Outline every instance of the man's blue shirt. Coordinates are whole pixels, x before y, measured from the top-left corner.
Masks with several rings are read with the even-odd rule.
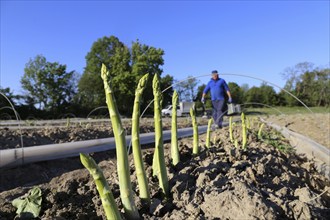
[[[224,79],[220,78],[216,79],[218,80],[211,79],[206,86],[203,92],[203,93],[207,94],[209,90],[211,94],[211,99],[212,101],[217,100],[223,100],[225,99],[225,95],[228,90],[229,92],[229,88],[227,84]]]

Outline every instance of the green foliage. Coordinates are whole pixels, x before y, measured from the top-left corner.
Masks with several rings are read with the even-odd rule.
[[[297,104],[299,102],[293,98],[293,97],[289,95],[283,90],[282,90],[277,94],[278,100],[278,106],[293,106]]]
[[[200,81],[194,77],[192,76],[188,76],[184,81],[178,82],[175,86],[175,88],[178,93],[180,101],[194,101],[198,98],[201,98],[201,96],[202,95],[198,94],[199,90],[199,87],[197,87]],[[200,97],[197,96],[200,95]]]
[[[148,73],[151,75],[150,80],[148,80],[143,98],[141,101],[141,109],[145,109],[150,102],[154,99],[153,95],[152,84],[152,77],[157,73],[160,77],[160,87],[161,91],[162,91],[173,84],[173,76],[167,75],[161,78],[162,70],[160,67],[164,64],[163,56],[165,52],[161,49],[157,48],[143,44],[141,44],[138,40],[132,43],[131,54],[131,63],[130,63],[132,70],[132,75],[136,77],[136,83],[143,74]],[[162,103],[165,105],[171,102],[171,97],[173,92],[173,88],[166,90],[162,95],[163,100]],[[152,113],[153,106],[150,106],[148,113]]]
[[[295,90],[297,84],[300,80],[300,76],[306,72],[311,71],[313,70],[314,66],[314,64],[309,62],[302,62],[297,64],[293,67],[287,67],[282,73],[283,78],[284,78],[287,80],[285,85],[284,88],[289,91],[291,91]]]
[[[66,72],[66,66],[55,62],[48,62],[44,56],[39,55],[32,59],[26,64],[21,82],[22,88],[27,92],[23,95],[16,95],[8,88],[0,88],[0,92],[4,93],[13,103],[16,110],[23,119],[32,115],[41,118],[56,118],[62,113],[75,112],[76,116],[85,116],[93,109],[105,105],[105,96],[103,90],[103,84],[99,74],[102,61],[106,65],[112,78],[113,91],[117,98],[117,105],[122,115],[131,115],[134,99],[134,90],[139,80],[145,73],[161,75],[162,71],[161,67],[164,63],[163,56],[165,51],[141,43],[137,40],[133,42],[131,48],[122,43],[116,36],[102,37],[95,42],[86,56],[86,67],[78,83],[78,76],[74,71]],[[303,62],[284,70],[283,76],[288,80],[284,88],[310,107],[317,106],[330,107],[330,100],[328,96],[330,92],[330,68],[315,68],[313,63]],[[257,87],[249,88],[247,84],[239,86],[234,82],[229,82],[228,85],[230,89],[235,103],[243,103],[254,102],[272,106],[301,106],[300,102],[283,90],[276,94],[273,88],[264,83]],[[190,76],[187,81],[174,86],[179,94],[180,101],[189,100],[197,100],[196,109],[209,110],[213,107],[208,93],[205,105],[199,102],[206,84],[198,86],[199,81]],[[140,104],[143,111],[153,99],[151,80],[148,80],[145,94],[141,100]],[[13,111],[8,107],[6,99],[0,97],[0,107],[7,107],[0,112],[0,117],[9,119],[14,117]],[[161,91],[173,85],[173,76],[167,75],[160,78]],[[169,88],[163,94],[163,107],[171,103],[173,88]],[[152,104],[147,111],[149,115],[153,110]],[[262,107],[260,104],[253,107]]]
[[[302,100],[306,105],[311,106],[329,106],[330,104],[329,93],[330,95],[330,69],[325,69],[321,70],[316,70],[309,72],[305,72],[302,76],[301,74],[300,80],[296,85],[296,91],[298,98]]]
[[[197,100],[201,100],[203,93],[204,90],[206,86],[205,84],[201,84],[203,85],[198,86],[197,91],[197,96],[196,94]],[[210,98],[210,93],[208,93],[207,95],[206,93],[205,99],[206,99]]]
[[[41,189],[39,187],[35,187],[30,190],[26,196],[22,198],[18,198],[12,201],[12,205],[17,208],[17,209],[16,213],[22,218],[28,219],[37,218],[39,215],[41,209],[42,197]]]
[[[164,55],[164,51],[162,49],[158,49],[144,44],[141,44],[138,40],[135,42],[133,42],[132,47],[131,53],[132,57],[131,59],[132,73],[133,75],[137,74],[138,75],[142,73],[142,72],[146,73],[150,73],[153,75],[157,73],[157,74],[161,74],[163,70],[159,67],[164,64],[164,61],[162,57]]]
[[[200,102],[201,98],[202,98],[203,90],[204,90],[206,86],[207,85],[203,84],[199,86],[198,85],[196,99],[197,100],[196,104],[196,108],[203,108],[203,112],[205,110],[204,107],[207,109],[213,108],[212,107],[212,103],[210,99],[210,93],[206,94],[205,99],[206,101],[204,105]]]
[[[4,94],[2,95],[0,95],[0,108],[6,106],[10,106],[10,105],[7,100],[8,99],[15,107],[17,100],[18,100],[23,97],[22,96],[16,95],[14,95],[13,91],[11,91],[9,87],[5,88],[0,87],[0,93]],[[7,99],[6,100],[4,96],[3,98],[3,95],[7,97]]]
[[[133,78],[129,78],[130,68],[129,64],[130,60],[130,54],[128,48],[114,36],[100,38],[95,42],[94,42],[90,51],[86,56],[86,67],[78,85],[79,97],[79,101],[83,107],[92,109],[96,107],[103,106],[105,101],[105,97],[102,79],[99,74],[101,70],[102,62],[109,70],[110,75],[113,79],[113,84],[119,84],[126,81],[122,87],[118,85],[113,88],[117,98],[124,95],[123,100],[127,97],[121,92],[128,92],[128,95],[133,95],[135,86],[130,88],[130,91],[127,91],[127,88],[132,85]]]
[[[205,90],[206,84],[201,84],[203,85],[198,86],[197,91],[197,98],[196,96],[197,100],[201,100],[203,92],[204,88]],[[206,93],[205,99],[211,98],[210,97],[210,93],[208,93],[207,95]]]
[[[244,92],[242,88],[237,84],[233,82],[229,82],[228,85],[229,88],[234,102],[237,103],[243,103],[244,97]]]
[[[276,148],[284,153],[294,153],[295,151],[293,147],[288,142],[279,132],[272,130],[269,132],[264,132],[262,141]]]
[[[265,104],[272,106],[276,106],[277,104],[277,95],[273,87],[268,85],[264,83],[260,86],[260,90],[262,95],[262,103]]]
[[[269,129],[265,124],[261,122],[251,130],[251,134],[252,134],[256,137],[258,141],[263,142],[276,148],[284,153],[294,153],[295,149],[293,148],[289,142],[280,132],[273,129]]]
[[[173,85],[173,77],[167,74],[163,77],[160,78],[160,83],[161,91],[164,91],[163,93],[163,101],[162,103],[163,107],[171,103],[172,99],[173,91],[173,87],[172,87],[168,89],[168,87]],[[149,102],[145,102],[145,105],[149,103],[151,100],[147,101]],[[146,96],[145,98],[147,100],[148,100]],[[167,89],[165,92],[164,90],[166,89]],[[150,94],[152,94],[151,92]]]
[[[26,64],[23,77],[21,79],[22,88],[26,91],[28,96],[33,97],[35,104],[39,104],[39,109],[45,109],[45,110],[56,114],[64,110],[72,101],[74,96],[76,92],[76,76],[74,71],[68,72],[66,70],[66,65],[62,65],[57,62],[52,63],[47,61],[46,58],[41,55],[37,55],[32,61],[32,59]]]
[[[294,67],[286,68],[282,74],[287,80],[286,84],[284,88],[290,92],[298,98],[308,106],[330,106],[330,99],[327,97],[330,92],[330,68],[315,68],[313,63],[305,62],[296,64]],[[280,92],[280,95],[283,100],[285,100],[285,105],[289,106],[293,106],[302,105],[298,101],[288,94],[284,92]]]
[[[9,87],[5,88],[0,87],[0,119],[12,119],[16,118],[15,111],[15,108],[17,112],[16,99],[17,101],[20,97],[21,96],[14,95],[12,91],[11,91]],[[12,109],[13,107],[14,109]]]
[[[99,74],[102,62],[106,65],[112,78],[113,90],[116,97],[118,97],[117,102],[118,108],[122,114],[131,115],[134,98],[134,89],[137,85],[139,80],[144,74],[148,73],[152,75],[162,73],[160,66],[164,64],[163,58],[164,52],[163,50],[142,44],[138,41],[132,43],[132,47],[130,49],[114,36],[100,38],[95,42],[86,57],[86,67],[78,86],[79,88],[79,100],[83,107],[92,109],[104,105],[105,98],[103,90],[103,84]],[[151,80],[149,80],[146,89],[146,94],[141,101],[141,108],[143,109],[153,99],[152,94]],[[164,81],[164,82],[168,83],[172,80],[168,75]],[[171,93],[170,89],[167,93]]]
[[[249,103],[253,102],[262,103],[262,95],[260,89],[260,88],[253,86],[255,87],[250,88],[246,93],[245,98],[245,102]],[[255,106],[257,106],[256,104]]]
[[[249,103],[253,102],[254,103],[259,103],[273,106],[276,105],[277,105],[277,99],[278,101],[277,95],[273,88],[274,87],[269,86],[264,83],[259,87],[253,87],[246,92],[245,99],[246,102]],[[253,105],[259,107],[261,106],[259,105]]]
[[[262,133],[262,128],[263,130],[264,123],[262,123],[259,128],[258,133],[258,137],[257,135],[258,139],[258,140],[262,140],[262,136],[263,138]]]

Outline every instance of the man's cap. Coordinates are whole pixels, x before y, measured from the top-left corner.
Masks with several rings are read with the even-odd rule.
[[[212,73],[213,74],[218,74],[218,71],[217,70],[213,70]]]

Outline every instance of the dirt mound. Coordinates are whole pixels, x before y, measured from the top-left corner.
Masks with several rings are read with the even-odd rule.
[[[158,186],[157,179],[153,178],[151,167],[153,155],[152,146],[144,146],[144,159],[152,197],[152,204],[149,209],[142,207],[138,197],[139,192],[131,155],[130,159],[132,184],[141,217],[145,219],[290,219],[327,219],[330,215],[330,194],[329,190],[330,182],[316,171],[313,162],[301,155],[297,156],[289,150],[283,147],[285,140],[279,139],[283,142],[272,142],[258,141],[253,133],[249,134],[248,146],[246,150],[237,148],[228,140],[229,134],[228,128],[214,131],[211,139],[213,143],[211,148],[204,148],[205,141],[205,135],[200,136],[201,153],[197,156],[192,156],[192,138],[180,140],[179,144],[181,161],[176,167],[170,165],[169,152],[170,144],[165,144],[166,159],[171,195],[167,200],[163,198]],[[37,185],[41,187],[43,196],[41,219],[105,219],[103,208],[94,183],[87,170],[82,167],[78,158],[44,162],[3,171],[0,175],[2,184],[0,191],[0,219],[13,219],[15,215],[15,210],[10,203],[12,199],[24,194],[33,186]],[[119,195],[119,189],[115,156],[115,152],[94,153],[93,158],[97,161],[109,183],[117,203],[123,213]],[[239,129],[234,135],[238,136]]]

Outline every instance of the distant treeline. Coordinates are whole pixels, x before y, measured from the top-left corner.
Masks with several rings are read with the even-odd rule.
[[[107,109],[101,106],[106,106],[103,84],[100,75],[101,63],[105,64],[110,72],[117,104],[122,115],[131,117],[136,85],[140,78],[148,72],[151,76],[148,82],[148,87],[145,91],[142,102],[142,109],[148,106],[153,98],[151,81],[153,74],[159,74],[161,78],[161,85],[163,92],[163,106],[171,104],[171,97],[174,89],[178,91],[181,101],[196,101],[198,107],[203,107],[199,101],[205,85],[200,85],[199,80],[188,76],[188,80],[181,82],[176,81],[171,75],[162,76],[162,71],[161,67],[164,63],[164,50],[140,43],[137,39],[130,47],[125,45],[115,36],[101,38],[94,42],[86,57],[86,66],[82,74],[72,71],[67,71],[66,65],[55,62],[50,62],[42,55],[38,55],[26,63],[23,76],[20,81],[25,94],[14,94],[10,88],[0,88],[0,92],[7,97],[0,96],[0,119],[15,119],[14,111],[8,100],[10,101],[21,119],[54,119],[70,117],[105,117],[108,113]],[[276,93],[273,87],[263,83],[258,87],[249,88],[247,84],[240,86],[233,82],[228,82],[235,103],[248,104],[259,107],[268,106],[299,106],[303,103],[310,107],[317,106],[330,106],[330,68],[314,68],[313,64],[305,62],[284,70],[283,75],[287,80],[284,89]],[[151,115],[153,110],[152,104],[145,113]],[[211,103],[207,100],[206,107],[211,107]]]

